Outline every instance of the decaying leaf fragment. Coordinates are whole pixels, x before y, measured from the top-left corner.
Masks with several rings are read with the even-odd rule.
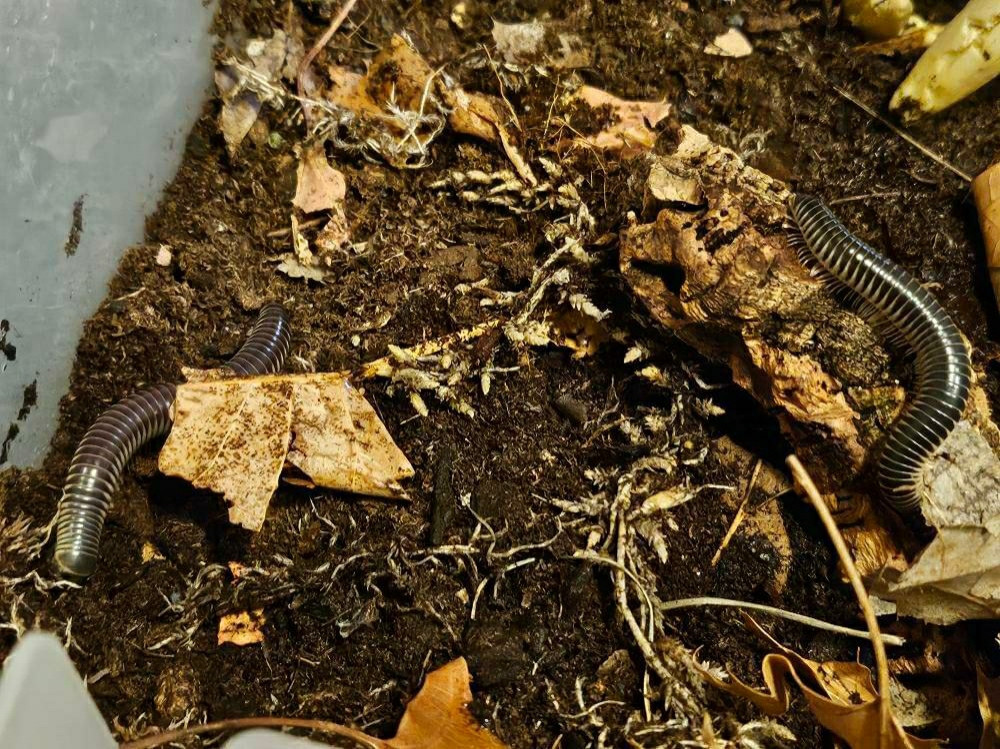
[[[365,123],[357,129],[361,138],[395,166],[411,166],[425,164],[429,145],[443,129],[446,122],[455,131],[501,144],[521,178],[531,184],[538,182],[520,155],[506,126],[503,105],[495,98],[479,93],[468,92],[436,72],[406,38],[397,33],[376,57],[364,76],[339,68],[331,70],[333,85],[325,96],[337,107],[350,112]]]
[[[507,749],[505,744],[479,725],[467,707],[473,698],[470,688],[471,677],[465,659],[459,657],[427,675],[423,685],[407,706],[394,737],[390,739],[380,739],[346,726],[325,722],[325,730],[350,739],[351,744],[372,749]]]
[[[535,19],[519,23],[504,23],[495,21],[492,34],[497,50],[505,62],[512,64],[535,64],[556,69],[569,69],[587,67],[593,63],[593,48],[585,43],[579,34],[575,33],[570,22]]]
[[[303,474],[296,482],[373,496],[405,497],[399,481],[413,475],[412,467],[373,410],[343,374],[335,374],[281,375],[241,379],[228,379],[180,385],[177,390],[174,425],[160,455],[159,468],[163,473],[188,479],[193,485],[221,493],[230,504],[229,521],[255,531],[261,529],[271,497],[287,464]]]
[[[988,619],[1000,617],[1000,464],[980,432],[963,419],[938,451],[942,458],[931,462],[924,475],[927,492],[922,508],[925,520],[937,530],[937,535],[909,566],[881,530],[869,529],[855,532],[855,544],[867,548],[869,569],[880,553],[886,557],[871,573],[870,590],[880,598],[894,602],[898,614],[918,618],[931,623],[946,625],[968,619]]]
[[[767,690],[757,690],[731,675],[728,681],[720,679],[705,669],[698,667],[705,679],[718,688],[750,701],[769,716],[783,715],[788,709],[791,698],[788,688],[789,679],[800,689],[811,711],[819,723],[842,739],[852,749],[866,749],[878,745],[885,749],[932,749],[940,746],[940,742],[917,738],[905,733],[896,716],[892,716],[890,733],[880,736],[879,697],[874,687],[869,669],[857,662],[819,662],[808,659],[783,646],[772,638],[751,618],[747,617],[749,627],[768,642],[777,651],[765,656],[761,666]]]
[[[264,638],[263,627],[267,621],[262,608],[233,614],[223,615],[220,619],[217,639],[219,646],[228,643],[238,646],[243,646],[263,642]]]
[[[619,153],[623,157],[635,156],[648,151],[653,147],[656,138],[655,126],[671,113],[671,105],[664,101],[633,101],[625,100],[592,86],[582,86],[566,100],[565,106],[584,105],[600,118],[609,120],[608,124],[596,132],[582,131],[573,138],[561,141],[557,146],[557,150],[564,150],[570,147],[583,145],[606,151]]]
[[[311,144],[305,148],[298,166],[296,191],[292,201],[294,206],[306,213],[312,213],[325,210],[338,209],[343,210],[343,202],[346,192],[346,182],[342,173],[331,166],[327,160],[325,152],[321,144]]]
[[[215,71],[215,81],[222,101],[219,122],[230,155],[234,155],[256,121],[264,102],[284,96],[280,84],[280,77],[287,57],[297,49],[296,45],[282,30],[276,29],[270,39],[252,39],[247,42],[244,52],[246,61],[231,59]]]

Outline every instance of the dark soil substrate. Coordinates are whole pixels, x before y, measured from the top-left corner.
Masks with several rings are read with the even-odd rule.
[[[556,532],[551,498],[573,500],[592,492],[585,468],[623,468],[644,449],[594,421],[612,403],[623,416],[671,401],[671,391],[643,385],[614,342],[583,361],[560,349],[519,351],[494,338],[495,364],[521,368],[496,377],[489,396],[470,386],[473,419],[432,400],[430,416],[416,419],[406,394],[388,395],[382,382],[366,383],[367,396],[416,469],[410,504],[371,501],[323,492],[281,488],[259,535],[231,527],[221,500],[155,474],[155,445],[136,460],[109,516],[98,573],[81,590],[40,592],[26,583],[4,593],[4,613],[15,596],[25,624],[63,632],[72,619],[72,655],[105,716],[130,734],[192,715],[195,721],[255,715],[318,717],[353,723],[389,736],[426,671],[464,654],[474,675],[475,713],[512,747],[592,746],[599,730],[577,714],[576,679],[584,678],[587,701],[621,700],[600,710],[612,746],[629,714],[641,708],[642,658],[617,615],[607,572],[568,558],[580,541],[570,531],[484,592],[474,623],[467,604],[482,576],[496,573],[510,560],[426,559],[433,506],[451,508],[435,531],[444,543],[465,543],[477,521],[456,502],[464,494],[502,535],[500,548],[543,542]],[[212,99],[188,140],[183,166],[147,225],[146,243],[128,250],[104,304],[85,329],[56,437],[42,470],[3,473],[4,517],[23,512],[38,526],[50,521],[74,445],[101,410],[145,383],[182,380],[181,366],[216,367],[233,353],[263,301],[280,300],[294,315],[293,356],[286,370],[347,371],[386,353],[388,344],[409,345],[486,320],[491,312],[451,289],[468,275],[487,277],[495,290],[523,290],[538,260],[551,250],[541,231],[554,216],[470,205],[429,186],[454,169],[508,169],[501,150],[445,131],[433,145],[431,166],[409,172],[330,152],[347,180],[352,237],[369,242],[363,255],[346,258],[320,287],[277,274],[273,258],[288,248],[287,227],[301,123],[265,109],[267,123],[286,145],[246,142],[237,158],[227,157]],[[828,3],[722,2],[467,2],[465,32],[449,21],[452,3],[361,2],[353,17],[364,22],[358,33],[334,37],[329,60],[357,68],[396,31],[406,30],[433,65],[450,62],[449,72],[468,89],[500,95],[496,74],[480,60],[494,20],[572,17],[595,51],[594,67],[579,72],[585,81],[626,98],[670,100],[677,106],[664,132],[688,122],[771,174],[829,198],[877,194],[840,207],[847,221],[926,282],[940,283],[940,296],[974,344],[994,399],[998,385],[990,335],[997,323],[968,186],[835,94],[836,84],[881,110],[913,59],[863,56],[851,51],[861,40],[832,17]],[[715,567],[710,562],[734,514],[714,491],[676,510],[659,592],[663,599],[706,594],[758,600],[857,627],[856,609],[819,525],[794,497],[780,498],[793,549],[792,578],[779,601],[767,595],[775,551],[765,539],[738,535]],[[587,293],[626,326],[647,325],[616,273],[617,234],[630,210],[641,211],[645,167],[578,152],[563,163],[585,177],[580,190],[606,241],[588,249],[601,259]],[[968,172],[977,173],[1000,153],[1000,81],[911,130],[921,141]],[[731,612],[688,610],[667,619],[685,645],[753,680],[765,651]],[[775,425],[742,394],[726,387],[711,394],[728,416],[686,422],[693,450],[727,434],[748,446],[775,445]],[[521,90],[504,90],[525,128],[524,152],[532,158],[546,149],[545,120],[559,77],[534,76]],[[217,24],[222,35],[267,37],[285,16],[267,3],[224,1]],[[812,657],[869,660],[867,647],[766,618],[778,638]],[[218,615],[259,606],[267,613],[264,644],[242,648],[216,645]],[[755,53],[739,61],[705,55],[704,44],[739,19],[750,30]],[[693,387],[682,365],[725,379],[683,346],[650,329],[665,344],[657,362],[685,389]],[[936,639],[944,672],[967,698],[975,677],[968,657],[945,646],[949,633]],[[971,746],[979,729],[967,699],[931,730]],[[803,747],[823,745],[823,736],[799,700],[785,719]],[[686,475],[691,481],[740,484],[710,454]],[[199,570],[237,561],[260,570],[237,586],[226,573],[203,573],[190,600]],[[303,3],[308,40],[317,37],[330,17],[327,3]],[[744,721],[762,717],[745,704],[714,694],[716,712]],[[594,687],[600,665],[623,647],[632,658]],[[962,2],[930,4],[929,18],[948,18]],[[154,645],[194,626],[192,644]],[[141,564],[144,544],[151,544],[166,558]],[[162,243],[174,253],[170,268],[154,262]],[[0,573],[14,578],[24,566],[0,560]],[[978,629],[957,638],[988,643],[991,634]],[[0,657],[15,638],[0,628]],[[573,420],[582,403],[591,421]]]

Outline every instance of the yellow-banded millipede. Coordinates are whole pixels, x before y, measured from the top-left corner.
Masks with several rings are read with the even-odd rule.
[[[885,501],[902,513],[918,513],[924,489],[922,475],[927,462],[948,436],[964,412],[972,378],[970,357],[959,329],[938,301],[908,272],[853,235],[820,199],[807,195],[797,195],[790,210],[796,226],[791,233],[801,261],[819,275],[846,289],[863,315],[877,319],[881,327],[889,327],[915,354],[916,381],[915,396],[891,428],[882,450],[877,469],[878,484]]]

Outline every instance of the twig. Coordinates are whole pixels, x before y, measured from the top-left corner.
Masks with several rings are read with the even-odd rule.
[[[868,115],[882,124],[912,146],[916,148],[933,161],[949,170],[967,182],[972,182],[972,177],[968,174],[950,163],[911,136],[902,129],[878,113],[873,109],[840,87],[833,85],[833,89],[841,96],[856,106]]]
[[[751,495],[762,465],[762,460],[758,458],[753,469],[751,476],[739,507],[736,514],[719,547],[711,561],[711,566],[715,566],[718,562],[721,556],[745,518],[745,509]]]
[[[878,682],[880,731],[876,749],[882,746],[882,738],[891,734],[891,700],[890,681],[887,656],[876,616],[862,581],[861,577],[829,509],[807,471],[796,456],[792,454],[786,458],[786,464],[789,468],[796,483],[802,490],[817,512],[836,550],[856,596],[868,628],[875,656]]]
[[[354,7],[358,0],[346,0],[340,10],[333,18],[328,28],[304,57],[299,66],[296,77],[297,92],[299,97],[304,97],[306,76],[312,62],[318,54],[326,45]],[[310,104],[303,102],[303,111],[307,132],[312,130],[312,112]]]
[[[844,197],[827,201],[827,205],[831,206],[863,200],[890,197],[898,197],[902,192],[898,191],[876,192],[863,194]]]
[[[865,639],[870,639],[869,631],[855,629],[831,623],[808,616],[788,611],[768,605],[723,598],[711,597],[694,597],[664,602],[660,604],[661,611],[665,611],[691,607],[710,606],[717,606],[756,610],[761,611],[802,624],[824,630],[849,636]],[[905,639],[895,635],[881,634],[882,641],[887,645],[900,646],[905,645]]]
[[[225,720],[192,726],[188,728],[164,732],[119,745],[119,749],[147,749],[164,745],[197,735],[259,727],[288,727],[299,728],[346,737],[370,749],[384,749],[384,743],[356,730],[328,721],[293,718],[269,717],[253,717]]]

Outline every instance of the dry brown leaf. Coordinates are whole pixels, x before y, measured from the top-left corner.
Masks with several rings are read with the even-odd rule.
[[[228,643],[238,646],[244,646],[264,642],[263,627],[267,621],[262,608],[233,614],[223,615],[220,619],[218,630],[218,646]]]
[[[986,264],[995,294],[995,300],[1000,306],[1000,162],[989,167],[973,181],[973,192],[978,212],[985,249]]]
[[[997,749],[1000,745],[1000,678],[988,678],[981,670],[977,670],[977,681],[978,703],[983,723],[983,730],[978,749]]]
[[[343,174],[329,164],[322,144],[312,144],[305,149],[300,160],[297,172],[297,185],[292,204],[307,214],[324,210],[339,210],[342,214],[346,188],[346,184]]]
[[[338,490],[382,496],[405,497],[399,481],[412,476],[414,471],[370,406],[341,373],[258,377],[183,384],[177,390],[174,425],[160,456],[159,467],[163,473],[188,479],[195,486],[219,492],[230,502],[229,521],[256,531],[262,527],[269,502],[286,462],[304,473],[311,484]]]
[[[538,183],[528,164],[519,153],[505,124],[500,101],[483,94],[467,92],[439,77],[423,57],[403,36],[396,34],[374,60],[366,73],[360,76],[339,66],[330,69],[332,85],[326,96],[333,103],[375,123],[381,128],[394,132],[397,136],[429,141],[430,135],[422,135],[420,129],[392,114],[386,107],[390,101],[396,109],[412,112],[430,113],[432,107],[429,100],[437,101],[438,95],[449,108],[448,123],[455,131],[501,145],[522,179],[533,185]]]
[[[704,678],[716,687],[749,701],[770,716],[783,715],[789,708],[791,697],[788,687],[789,678],[800,689],[817,721],[842,739],[853,749],[869,749],[876,744],[880,729],[879,698],[873,685],[870,670],[857,662],[817,662],[803,657],[781,645],[767,634],[749,615],[747,625],[778,651],[765,656],[761,668],[767,690],[756,690],[730,674],[730,681],[721,680],[706,670],[698,667]],[[881,737],[881,749],[932,749],[940,746],[940,742],[916,738],[905,733],[894,715],[890,733]]]
[[[198,488],[206,488],[221,494],[231,503],[229,517],[231,522],[257,531],[262,525],[270,499],[277,487],[289,445],[292,419],[291,403],[293,387],[287,378],[273,377],[185,384],[177,388],[174,425],[159,457],[159,470],[165,474],[185,478]]]
[[[652,129],[670,113],[672,107],[668,102],[633,101],[625,100],[592,86],[582,86],[570,98],[567,104],[581,103],[600,113],[602,117],[610,113],[614,122],[596,134],[578,134],[574,139],[561,141],[557,146],[557,150],[563,150],[575,144],[588,146],[601,150],[618,153],[623,157],[633,156],[649,151],[655,143],[657,133]]]
[[[460,747],[464,749],[505,749],[505,744],[478,725],[466,707],[473,699],[470,687],[470,676],[465,659],[460,657],[428,675],[422,688],[408,705],[401,721],[395,737],[382,743],[386,749],[450,749]]]
[[[467,92],[458,87],[446,88],[442,86],[442,97],[451,110],[449,117],[449,125],[457,132],[477,137],[490,142],[499,142],[521,178],[532,185],[537,185],[537,179],[528,165],[514,145],[509,132],[504,123],[504,117],[500,114],[502,110],[498,100],[484,94]]]

